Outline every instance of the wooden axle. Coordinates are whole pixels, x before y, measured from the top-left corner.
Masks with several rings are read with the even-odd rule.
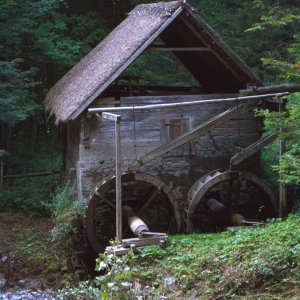
[[[139,237],[143,236],[144,231],[145,232],[149,232],[150,231],[148,227],[141,218],[140,218],[136,215],[135,214],[132,208],[128,206],[124,206],[122,210],[123,214],[127,219],[127,222],[132,232],[135,236]]]

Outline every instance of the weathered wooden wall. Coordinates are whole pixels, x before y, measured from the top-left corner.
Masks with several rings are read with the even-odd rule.
[[[79,139],[80,127],[80,121],[78,118],[78,120],[67,123],[66,128],[66,136],[65,147],[66,147],[65,151],[66,155],[65,160],[65,169],[67,177],[73,179],[76,175],[76,169],[79,158],[79,143],[80,137]]]
[[[246,147],[260,137],[261,123],[255,119],[253,113],[249,112],[229,121],[205,135],[176,150],[137,169],[136,171],[144,172],[158,177],[170,186],[178,198],[183,201],[187,191],[198,178],[209,171],[220,168],[228,168],[230,157],[242,147]],[[122,159],[122,170],[127,171],[128,164],[144,154],[162,145],[181,131],[188,130],[233,106],[235,102],[230,103],[206,104],[164,109],[157,109],[149,111],[122,112],[121,131]],[[115,155],[114,122],[99,118],[94,115],[89,119],[82,114],[80,124],[80,136],[77,169],[77,177],[80,196],[85,199],[101,179],[115,173]],[[121,98],[122,105],[137,105],[170,102],[170,97],[134,97],[130,98]],[[260,160],[256,157],[249,160],[245,165],[240,167],[252,171],[258,170]],[[114,102],[109,98],[94,102],[93,107],[119,105],[120,102]],[[185,96],[184,101],[204,99],[220,98],[220,95],[210,96]],[[76,159],[76,151],[70,150],[75,152],[70,157],[70,166],[74,166],[74,159]],[[176,102],[180,99],[173,95],[172,101]],[[75,142],[74,136],[69,136],[71,145],[71,140]],[[178,126],[170,130],[167,126]],[[68,134],[72,134],[69,129]]]

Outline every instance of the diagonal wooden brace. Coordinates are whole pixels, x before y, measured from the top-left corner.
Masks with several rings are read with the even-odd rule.
[[[251,101],[247,101],[229,109],[224,112],[197,126],[177,138],[154,150],[144,155],[134,162],[128,166],[129,170],[134,169],[153,160],[162,156],[168,152],[189,142],[194,139],[199,137],[205,134],[209,131],[231,119],[252,109],[258,105],[258,103]]]
[[[230,160],[230,165],[236,165],[240,163],[253,154],[257,152],[266,146],[274,141],[278,135],[278,132],[274,132],[276,133],[269,134],[266,136],[258,140],[237,154],[233,156]]]

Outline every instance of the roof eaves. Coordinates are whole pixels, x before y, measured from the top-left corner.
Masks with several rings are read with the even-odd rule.
[[[69,116],[68,120],[72,119],[73,120],[77,118],[99,95],[129,66],[155,39],[164,31],[164,29],[168,27],[176,17],[178,17],[183,10],[183,6],[181,4],[175,11],[158,29],[131,57],[129,60],[128,60],[122,65],[120,67],[107,81],[103,84],[87,99],[83,105],[78,108],[74,113]]]

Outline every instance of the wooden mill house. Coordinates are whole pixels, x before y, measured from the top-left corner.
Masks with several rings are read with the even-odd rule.
[[[120,128],[121,135],[122,199],[142,215],[148,205],[153,212],[166,211],[165,222],[151,217],[151,212],[145,213],[145,219],[152,219],[153,230],[164,231],[173,227],[180,229],[183,218],[192,232],[192,217],[183,212],[189,212],[189,204],[195,210],[202,193],[213,185],[199,191],[205,180],[219,178],[218,182],[231,179],[232,170],[224,174],[223,170],[229,170],[231,158],[261,138],[261,121],[255,118],[252,109],[271,96],[265,95],[243,98],[238,96],[240,90],[252,86],[262,86],[260,79],[253,74],[249,68],[225,43],[221,38],[199,15],[195,10],[184,1],[173,1],[139,5],[128,14],[127,18],[76,65],[49,91],[45,101],[46,108],[58,121],[66,124],[66,135],[64,157],[64,168],[69,178],[75,179],[80,199],[88,204],[93,201],[94,219],[101,200],[108,207],[102,210],[107,218],[109,208],[114,208],[115,141],[115,123],[102,117],[102,112],[116,113],[121,116]],[[173,55],[190,74],[192,84],[188,86],[180,86],[176,83],[168,85],[143,85],[143,73],[138,76],[127,76],[126,71],[144,53],[159,53],[163,55]],[[258,180],[255,174],[259,173],[259,157],[257,153],[235,166],[241,171],[246,171],[246,179],[263,186],[274,206],[274,197],[262,181]],[[197,190],[199,199],[194,204],[192,189]],[[111,225],[102,224],[104,233],[111,231]],[[174,225],[167,223],[174,218]],[[155,228],[159,223],[163,228]],[[95,248],[100,249],[96,242]],[[255,173],[250,176],[247,172]]]

